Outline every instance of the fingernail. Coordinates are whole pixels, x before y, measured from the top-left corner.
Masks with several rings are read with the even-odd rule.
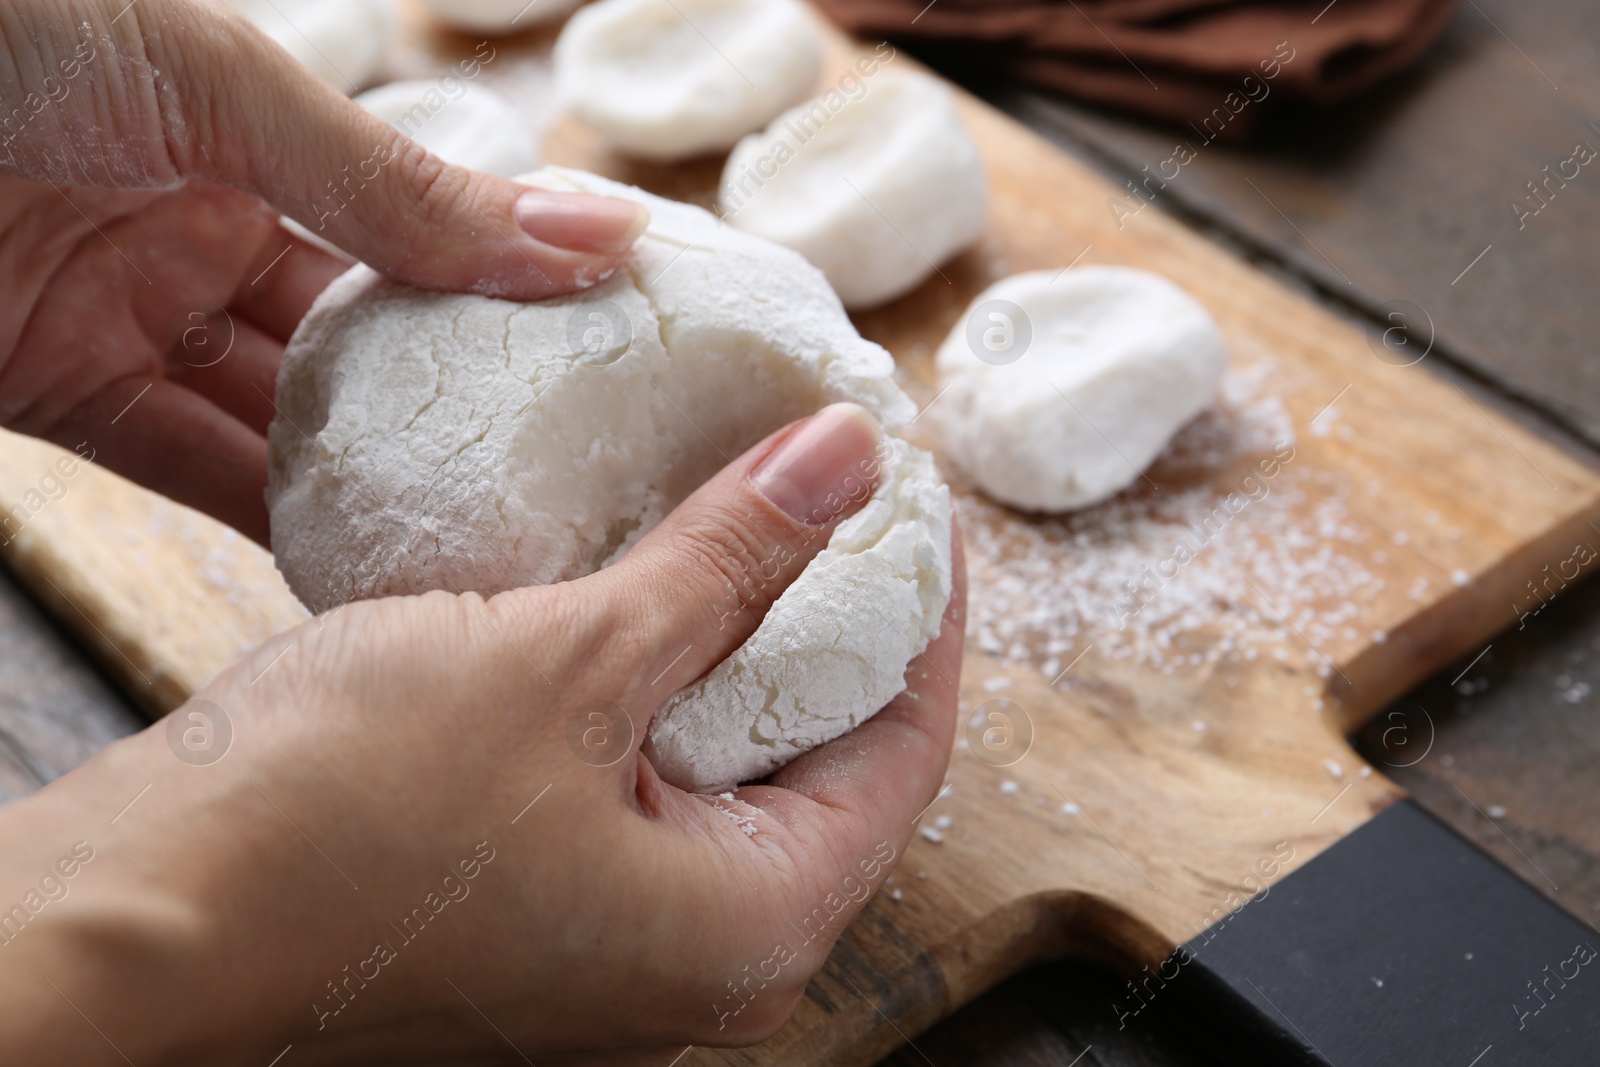
[[[871,495],[877,479],[879,461],[878,446],[882,436],[881,427],[871,414],[855,403],[838,403],[828,406],[795,429],[755,466],[750,476],[757,490],[792,518],[813,525],[823,525]]]
[[[624,251],[643,233],[650,219],[649,211],[641,205],[623,199],[580,193],[530,190],[520,195],[515,206],[516,221],[528,235],[545,244],[575,252],[614,254]]]

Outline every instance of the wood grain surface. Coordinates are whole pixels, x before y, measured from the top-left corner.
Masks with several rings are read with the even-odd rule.
[[[1093,653],[1093,632],[1085,630],[1081,659],[1056,678],[970,648],[961,687],[968,709],[1003,695],[1033,724],[1032,750],[1003,768],[958,745],[948,789],[926,817],[951,820],[943,839],[916,838],[895,882],[846,934],[789,1027],[760,1048],[739,1052],[695,1051],[692,1061],[746,1063],[865,1063],[1028,963],[1071,953],[1125,967],[1154,962],[1212,921],[1262,858],[1291,845],[1282,877],[1400,795],[1397,787],[1365,766],[1340,736],[1436,668],[1497,632],[1543,568],[1568,559],[1600,511],[1600,478],[1420,366],[1398,367],[1377,357],[1371,338],[1169,219],[1152,212],[1137,228],[1118,229],[1104,207],[1115,187],[986,106],[964,99],[963,114],[984,150],[993,191],[990,236],[901,303],[857,319],[864,333],[892,349],[919,399],[934,402],[928,355],[987,281],[1013,271],[1093,262],[1140,266],[1172,276],[1217,316],[1240,368],[1267,366],[1266,383],[1295,425],[1295,460],[1284,476],[1298,489],[1301,535],[1316,542],[1315,501],[1338,497],[1364,546],[1360,622],[1312,646],[1288,632],[1283,656],[1241,657],[1167,672]],[[16,569],[152,711],[169,707],[259,639],[302,618],[261,552],[195,515],[132,488],[97,467],[81,468],[64,494],[28,511],[4,551]],[[590,167],[690,201],[708,202],[718,165],[639,169],[605,153],[579,130],[560,123],[545,141],[550,161]],[[6,437],[0,502],[28,501],[58,454]],[[1245,586],[1212,605],[1218,624],[1193,626],[1183,639],[1196,650],[1215,643],[1225,618],[1247,612],[1270,618],[1283,589]],[[1233,456],[1133,494],[1209,486],[1226,495],[1257,458]],[[506,86],[539,81],[545,41],[527,40],[502,68]],[[997,539],[1034,519],[975,511]],[[1322,434],[1311,424],[1337,402],[1342,432]],[[1348,604],[1305,602],[1289,607],[1332,615]],[[444,66],[456,44],[439,42],[429,54]],[[835,41],[833,81],[846,53]]]

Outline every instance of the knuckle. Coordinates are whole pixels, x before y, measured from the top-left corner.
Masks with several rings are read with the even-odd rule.
[[[470,197],[471,172],[456,168],[412,142],[404,141],[394,149],[393,165],[398,178],[398,195],[406,202],[403,206],[415,224],[409,228],[399,262],[402,269],[411,272],[423,269],[428,262],[424,251],[436,245],[439,230],[449,222],[464,196]]]
[[[619,629],[615,607],[604,598],[594,595],[593,588],[581,581],[554,586],[519,587],[496,594],[485,603],[485,615],[494,622],[495,633],[509,635],[498,643],[512,654],[519,655],[519,639],[526,640],[530,647],[537,647],[549,662],[549,668],[561,674],[580,674],[584,665],[596,662],[611,645]]]
[[[709,510],[692,523],[685,532],[684,548],[690,555],[697,570],[714,581],[726,592],[728,587],[742,603],[763,603],[776,597],[787,584],[787,576],[799,554],[785,539],[766,529],[759,517],[742,513],[725,504]]]
[[[412,143],[406,146],[401,157],[408,192],[412,199],[419,219],[425,225],[432,226],[444,221],[449,215],[457,196],[457,188],[450,180],[450,165]]]

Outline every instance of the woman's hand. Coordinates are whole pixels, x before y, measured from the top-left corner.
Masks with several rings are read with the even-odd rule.
[[[266,429],[283,346],[316,294],[349,263],[283,231],[279,211],[387,274],[420,287],[531,299],[573,291],[614,270],[648,219],[640,206],[615,199],[540,191],[445,164],[313,77],[225,4],[182,0],[12,0],[0,7],[0,425],[74,448],[87,441],[99,462],[266,542]]]
[[[476,1056],[543,1062],[551,1054],[654,1050],[663,1065],[685,1046],[752,1043],[782,1024],[847,922],[886,878],[939,785],[952,745],[964,618],[964,581],[958,542],[955,591],[938,640],[908,668],[906,691],[873,719],[729,799],[687,794],[661,782],[638,751],[653,710],[747,639],[773,600],[825,543],[834,523],[805,525],[828,494],[874,470],[876,430],[858,408],[839,404],[760,443],[690,498],[617,564],[585,579],[482,598],[444,594],[352,604],[269,643],[173,715],[0,814],[0,906],[40,901],[13,935],[0,917],[0,1063],[265,1065],[291,1045],[282,1067]],[[789,561],[776,582],[740,580],[777,560]],[[226,755],[211,761],[228,724]]]

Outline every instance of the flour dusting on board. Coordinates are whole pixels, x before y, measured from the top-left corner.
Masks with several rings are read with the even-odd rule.
[[[284,585],[269,553],[241,534],[181,505],[153,496],[148,499],[148,520],[143,527],[127,524],[123,514],[104,511],[95,512],[97,535],[105,545],[120,543],[135,573],[153,565],[155,557],[179,554],[200,581],[195,591],[205,599],[193,603],[191,613],[176,619],[166,617],[159,611],[146,612],[147,639],[161,637],[176,651],[193,660],[221,664],[241,658],[271,636],[299,624],[309,616]],[[143,607],[150,596],[135,583],[129,583],[133,601]]]
[[[1364,535],[1346,509],[1343,488],[1321,486],[1313,472],[1294,463],[1294,425],[1283,403],[1265,387],[1273,365],[1265,359],[1227,373],[1218,405],[1185,428],[1140,484],[1101,505],[1068,515],[1025,519],[978,496],[962,495],[957,505],[967,539],[970,582],[969,636],[983,652],[1035,668],[1053,680],[1092,644],[1096,653],[1171,672],[1231,659],[1305,659],[1325,675],[1332,669],[1311,646],[1353,635],[1356,622],[1384,584],[1348,552]]]

